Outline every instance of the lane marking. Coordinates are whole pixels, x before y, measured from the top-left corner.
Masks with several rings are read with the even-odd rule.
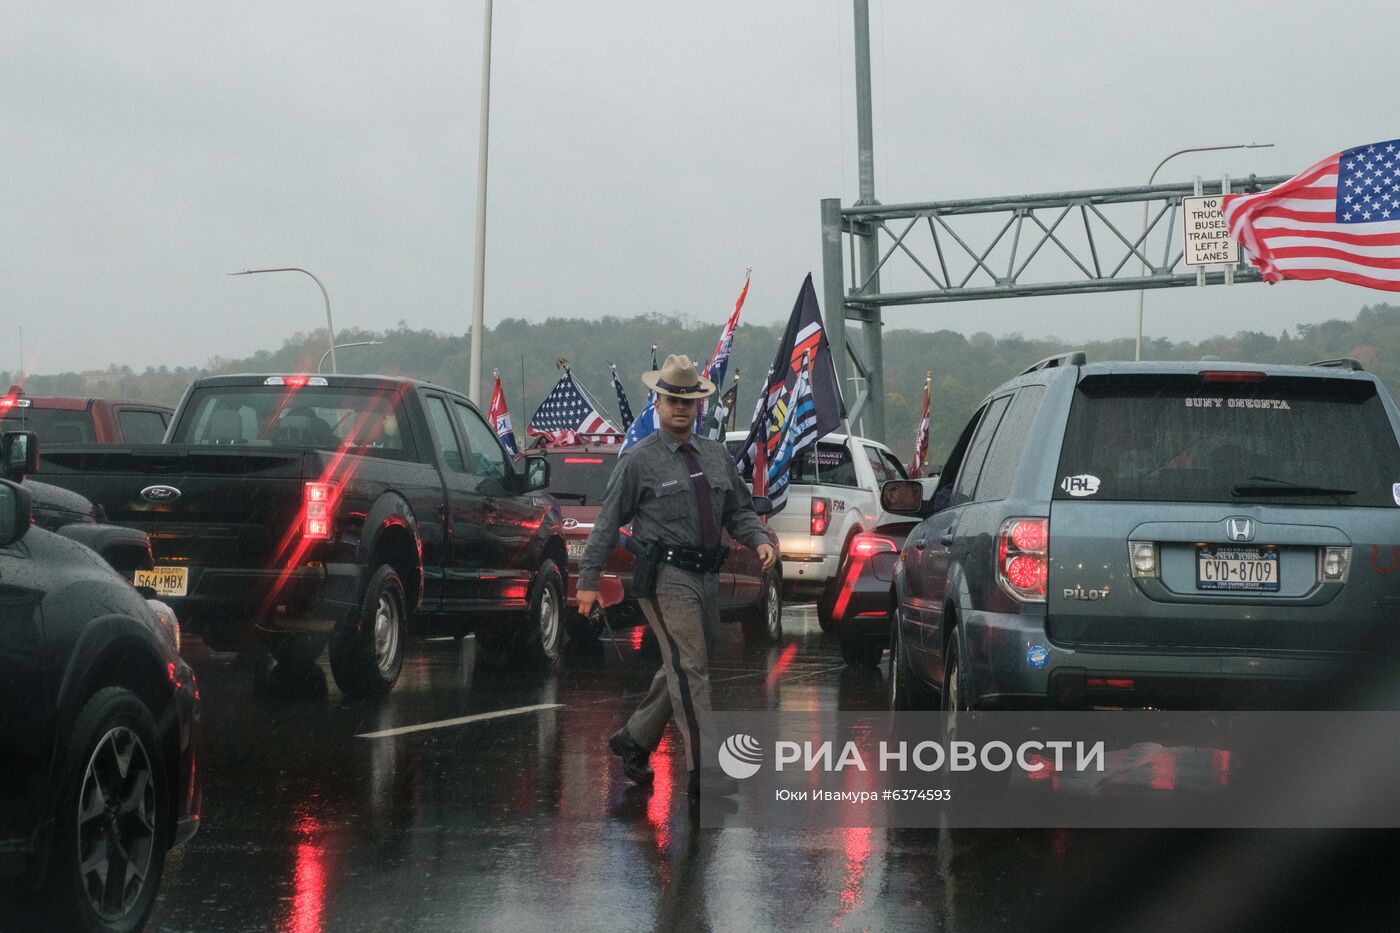
[[[562,708],[564,704],[539,704],[460,717],[356,735],[355,737],[369,739],[382,738],[449,727],[487,720],[513,716],[542,711]]]

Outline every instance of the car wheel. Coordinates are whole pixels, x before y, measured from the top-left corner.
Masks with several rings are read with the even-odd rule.
[[[892,618],[888,658],[886,664],[886,678],[890,709],[897,711],[924,710],[932,709],[929,693],[909,664],[897,607]]]
[[[767,645],[780,641],[783,635],[782,620],[782,591],[780,579],[776,573],[768,573],[762,582],[762,599],[744,618],[742,624],[745,642],[751,645]]]
[[[848,666],[878,669],[886,645],[877,637],[844,635],[840,636],[840,646],[843,659]]]
[[[154,718],[144,703],[125,687],[101,689],[85,703],[72,728],[54,827],[54,848],[42,896],[41,910],[50,915],[47,928],[88,931],[129,931],[142,929],[155,900],[170,835],[170,811],[168,775]]]
[[[527,621],[520,633],[528,660],[548,666],[555,666],[561,661],[568,643],[563,595],[563,578],[555,562],[546,558],[537,572]]]
[[[397,681],[402,667],[406,613],[406,601],[402,583],[396,571],[388,564],[376,568],[367,585],[360,609],[353,624],[343,623],[336,627],[330,641],[330,663],[335,682],[344,694],[350,697],[380,696],[388,693]]]

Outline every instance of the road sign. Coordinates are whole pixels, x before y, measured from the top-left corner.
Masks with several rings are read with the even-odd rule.
[[[1223,264],[1232,265],[1239,263],[1238,243],[1229,235],[1223,215],[1221,196],[1182,197],[1184,244],[1183,252],[1185,265],[1198,266]]]

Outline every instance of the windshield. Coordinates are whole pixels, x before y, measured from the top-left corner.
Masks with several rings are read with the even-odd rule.
[[[566,505],[598,505],[602,502],[610,477],[618,459],[616,455],[578,453],[550,453],[549,457],[551,469],[549,492]]]
[[[217,446],[273,446],[336,450],[346,447],[364,455],[406,460],[416,459],[401,399],[388,390],[343,387],[213,386],[195,390],[173,438],[174,443]]]
[[[1092,496],[1095,500],[1236,502],[1396,507],[1393,485],[1400,477],[1400,447],[1372,382],[1271,377],[1257,382],[1206,382],[1194,377],[1130,383],[1086,380],[1077,390],[1067,426],[1054,495],[1058,499]]]

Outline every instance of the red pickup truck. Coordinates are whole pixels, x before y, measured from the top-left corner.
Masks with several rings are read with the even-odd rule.
[[[174,408],[138,401],[86,397],[34,397],[26,395],[19,386],[12,386],[7,394],[0,396],[0,427],[5,431],[34,431],[45,445],[77,443],[118,444],[124,443],[151,444],[162,442]]]

